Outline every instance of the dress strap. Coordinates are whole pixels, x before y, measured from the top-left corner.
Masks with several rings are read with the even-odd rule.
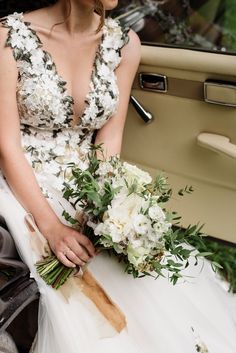
[[[9,29],[5,45],[12,48],[14,57],[16,61],[26,61],[31,64],[31,58],[34,54],[36,49],[40,47],[41,43],[39,39],[35,34],[33,30],[28,28],[29,23],[24,21],[23,20],[23,13],[14,12],[14,13],[0,19],[2,26]]]
[[[120,25],[121,29],[121,34],[122,32],[121,39],[122,44],[121,42],[120,50],[127,44],[128,44],[130,39],[129,36],[130,27],[125,26],[127,27],[125,27]]]
[[[108,65],[111,69],[115,70],[121,62],[122,56],[121,50],[129,41],[129,32],[130,28],[122,26],[119,20],[109,17],[105,20],[104,37],[102,47],[103,51],[101,57],[102,55],[102,61]]]

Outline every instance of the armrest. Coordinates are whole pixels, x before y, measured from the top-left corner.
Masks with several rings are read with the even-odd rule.
[[[9,232],[6,224],[3,218],[0,215],[0,333],[7,329],[12,328],[15,333],[14,325],[22,324],[22,314],[24,315],[25,311],[31,310],[30,304],[34,302],[33,306],[37,307],[39,295],[38,286],[34,279],[30,278],[30,273],[28,268],[20,259],[15,246],[14,241]]]
[[[230,140],[228,137],[216,134],[210,133],[200,133],[197,138],[197,142],[200,146],[205,148],[222,154],[230,157],[236,159],[236,145],[230,142]]]

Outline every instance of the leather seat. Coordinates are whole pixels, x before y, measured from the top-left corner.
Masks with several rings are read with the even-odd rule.
[[[39,294],[37,285],[34,279],[30,278],[30,273],[28,268],[21,260],[18,254],[12,237],[9,232],[7,225],[4,219],[0,215],[0,334],[5,332],[6,329],[13,338],[20,352],[28,352],[37,330],[37,315]]]

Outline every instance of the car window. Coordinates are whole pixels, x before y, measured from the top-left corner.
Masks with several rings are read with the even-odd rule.
[[[133,0],[128,2],[125,0],[120,0],[119,5],[116,9],[112,11],[112,16],[117,17],[126,25],[131,26],[138,34],[142,42],[146,43],[176,46],[181,47],[187,47],[211,51],[222,52],[236,53],[236,0],[167,0],[163,1],[151,0]]]

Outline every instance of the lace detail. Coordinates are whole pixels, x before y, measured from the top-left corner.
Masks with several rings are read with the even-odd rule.
[[[74,99],[68,93],[66,89],[66,81],[58,74],[56,66],[50,54],[42,48],[42,43],[36,33],[30,26],[30,22],[24,21],[23,13],[16,12],[0,20],[3,26],[9,29],[5,45],[12,48],[14,57],[16,61],[18,70],[17,95],[17,100],[21,126],[22,144],[26,157],[34,169],[35,173],[44,177],[55,176],[56,187],[60,188],[64,181],[71,177],[67,164],[73,162],[82,168],[86,167],[88,150],[94,131],[101,128],[117,110],[119,95],[115,71],[121,60],[121,49],[129,40],[127,29],[122,29],[118,21],[110,18],[106,19],[99,45],[96,52],[89,88],[89,92],[85,101],[86,105],[78,124],[73,127],[72,120]],[[49,194],[45,190],[45,195]]]
[[[10,29],[6,45],[12,48],[19,72],[19,77],[17,89],[17,95],[21,122],[27,125],[37,126],[39,128],[47,128],[56,129],[71,126],[74,100],[67,92],[65,87],[66,83],[59,74],[50,54],[46,51],[42,49],[42,43],[34,30],[30,27],[30,23],[23,21],[23,13],[15,13],[2,20],[4,26]],[[100,128],[107,119],[116,112],[119,95],[114,69],[119,65],[121,57],[120,50],[129,38],[121,28],[118,21],[108,18],[104,24],[101,42],[96,53],[93,70],[89,87],[89,92],[85,99],[86,107],[80,119],[79,125],[89,127]]]

